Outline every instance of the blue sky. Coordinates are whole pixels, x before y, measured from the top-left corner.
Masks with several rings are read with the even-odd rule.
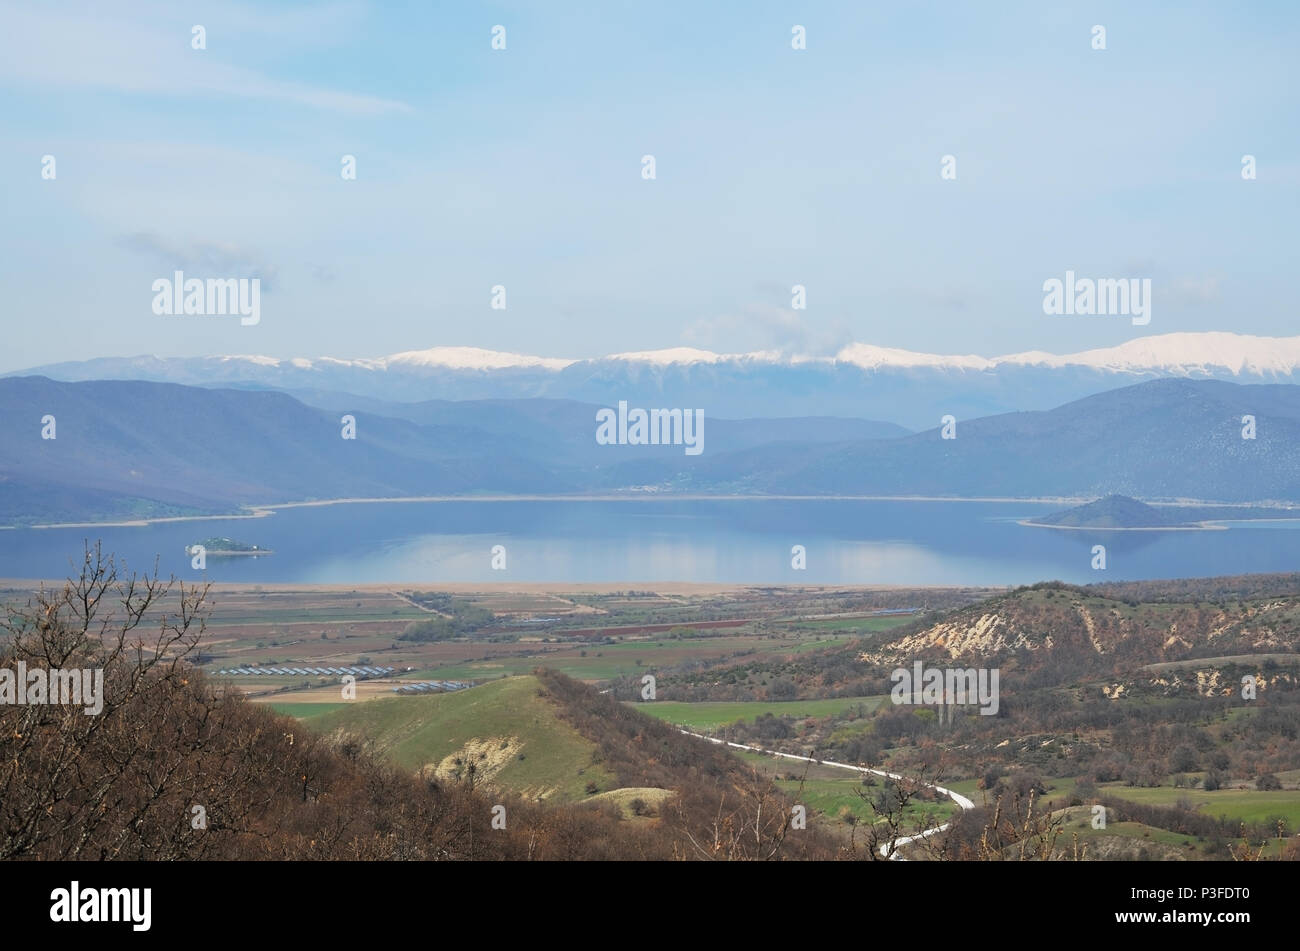
[[[7,223],[0,236],[4,339],[0,371],[95,356],[237,354],[358,357],[453,344],[572,358],[665,347],[828,353],[851,341],[943,353],[1065,352],[1117,344],[1138,335],[1207,329],[1292,336],[1298,193],[1300,7],[1292,3],[575,3],[0,3],[0,198]],[[155,316],[150,284],[179,266],[196,277],[262,276],[262,322]],[[1042,282],[1070,269],[1082,276],[1151,278],[1152,321],[1044,316]],[[939,179],[942,155],[957,156],[957,181]],[[1256,155],[1258,180],[1241,180],[1241,155]],[[807,286],[807,310],[790,309],[790,286]],[[791,50],[791,25],[807,27],[807,50]],[[488,307],[494,284],[507,286],[507,310]],[[342,155],[356,155],[357,180],[339,177]],[[493,25],[506,26],[507,50],[489,48]],[[640,157],[656,156],[657,180],[642,180]],[[1092,25],[1106,26],[1107,50],[1091,49]],[[42,155],[55,155],[57,179],[41,180]],[[205,26],[207,49],[190,49],[192,25]]]

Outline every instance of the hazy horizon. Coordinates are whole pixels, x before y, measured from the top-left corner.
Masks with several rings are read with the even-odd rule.
[[[8,331],[1,372],[110,354],[362,357],[451,345],[574,359],[683,346],[728,353],[774,349],[825,356],[852,342],[942,354],[1077,353],[1156,333],[1219,330],[1281,337],[1292,330],[1289,278],[1300,170],[1294,122],[1298,10],[1284,4],[1253,4],[1251,19],[1204,3],[1170,14],[1113,3],[867,10],[845,2],[798,10],[774,3],[566,11],[518,4],[434,11],[345,1],[323,5],[211,3],[194,12],[149,2],[106,13],[87,2],[48,8],[5,2],[0,77],[8,120],[0,154],[11,226],[0,242]],[[263,295],[260,322],[157,316],[150,283],[180,270],[198,278],[259,278]],[[1072,271],[1085,278],[1150,280],[1150,324],[1044,314],[1043,283]],[[489,305],[496,286],[508,291],[504,310]],[[506,49],[492,49],[493,27],[504,26]],[[644,155],[655,156],[656,178],[642,178]],[[806,49],[791,48],[794,27],[804,28]],[[945,156],[953,156],[955,180],[940,177]],[[346,155],[355,158],[355,180],[341,177]],[[806,310],[793,306],[793,286],[804,287]],[[1093,49],[1097,25],[1106,28],[1106,49]],[[204,49],[192,48],[192,30],[203,26]],[[1257,177],[1241,176],[1247,154]]]

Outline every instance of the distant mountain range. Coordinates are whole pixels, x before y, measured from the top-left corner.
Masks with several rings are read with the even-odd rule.
[[[327,409],[314,407],[281,392],[215,389],[135,381],[58,382],[41,377],[0,378],[0,418],[31,424],[8,428],[0,447],[0,523],[116,518],[232,511],[242,505],[332,498],[486,494],[564,494],[622,485],[622,475],[608,474],[623,461],[640,464],[683,455],[682,446],[599,446],[594,439],[598,406],[547,400],[409,404],[405,406],[317,394]],[[705,451],[726,454],[783,441],[855,443],[909,432],[889,422],[825,418],[735,421],[705,418]],[[348,413],[356,419],[356,439],[343,439],[342,415]],[[55,417],[55,439],[41,439],[42,418]]]
[[[1300,499],[1300,385],[1241,385],[1221,382],[1165,379],[1108,391],[1046,411],[1013,413],[955,422],[954,439],[942,439],[942,427],[903,437],[871,443],[809,446],[794,454],[781,447],[761,447],[727,456],[703,456],[693,469],[678,468],[681,488],[705,485],[757,492],[961,496],[1044,496],[1095,497],[1117,494],[1155,500],[1196,499],[1231,502]],[[1244,439],[1242,418],[1248,415],[1256,418],[1255,439]]]
[[[40,375],[63,381],[115,379],[350,395],[389,402],[555,399],[610,405],[621,398],[635,404],[703,409],[716,418],[835,416],[887,420],[914,430],[934,426],[945,413],[964,418],[1023,410],[1043,410],[1109,389],[1158,378],[1217,379],[1248,383],[1300,383],[1300,337],[1272,338],[1223,333],[1178,333],[1137,338],[1119,346],[1064,355],[1035,351],[996,357],[935,355],[852,343],[832,357],[798,357],[766,352],[727,355],[686,348],[619,354],[584,360],[554,359],[461,347],[440,347],[371,359],[279,359],[257,356],[107,358],[39,367],[15,375]]]
[[[0,524],[233,511],[241,505],[337,498],[433,495],[627,493],[1071,497],[1093,498],[1116,493],[1148,499],[1198,499],[1223,502],[1300,501],[1300,384],[1242,385],[1214,381],[1156,380],[1091,396],[1048,410],[956,420],[946,440],[940,427],[913,434],[890,423],[828,417],[730,420],[705,415],[704,453],[688,457],[680,446],[598,445],[595,440],[597,405],[551,400],[432,402],[402,406],[330,393],[308,393],[316,407],[282,392],[194,387],[138,381],[58,382],[41,377],[0,378],[0,416],[7,424],[0,446]],[[342,439],[344,413],[356,417],[356,440]],[[56,439],[41,439],[41,419],[56,417]],[[1243,439],[1243,416],[1255,416],[1254,439]]]

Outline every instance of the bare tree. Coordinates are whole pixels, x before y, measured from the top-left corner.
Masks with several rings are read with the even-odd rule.
[[[850,850],[856,853],[858,829],[862,829],[862,843],[873,861],[894,859],[905,839],[923,843],[935,835],[940,825],[932,813],[926,811],[917,816],[915,806],[925,791],[938,784],[942,771],[940,766],[921,765],[913,776],[888,777],[878,786],[873,786],[869,791],[855,790],[858,797],[868,805],[873,820],[855,827],[851,839]]]
[[[702,829],[693,827],[681,798],[676,801],[676,826],[685,840],[686,848],[674,843],[675,857],[733,861],[777,859],[781,857],[793,825],[792,804],[778,789],[774,781],[753,767],[744,782],[732,790],[722,791],[714,818]],[[801,798],[807,773],[807,764],[795,798]]]

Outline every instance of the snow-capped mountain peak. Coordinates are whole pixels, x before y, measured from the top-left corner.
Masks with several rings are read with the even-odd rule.
[[[930,367],[944,369],[968,369],[983,370],[992,368],[996,361],[973,355],[939,355],[871,345],[860,343],[853,343],[842,348],[834,358],[835,362],[851,364],[866,369],[877,369],[889,367]]]
[[[1300,337],[1265,337],[1224,332],[1183,332],[1137,338],[1111,348],[1098,349],[1060,356],[1039,352],[1016,354],[998,358],[997,363],[1054,367],[1082,366],[1115,372],[1159,372],[1177,375],[1185,375],[1225,370],[1234,375],[1250,374],[1257,375],[1289,374],[1300,368]]]
[[[424,350],[403,352],[391,355],[384,360],[388,367],[398,366],[417,367],[441,367],[466,370],[484,370],[527,367],[561,370],[576,361],[567,359],[549,358],[483,349],[474,347],[444,346]]]

